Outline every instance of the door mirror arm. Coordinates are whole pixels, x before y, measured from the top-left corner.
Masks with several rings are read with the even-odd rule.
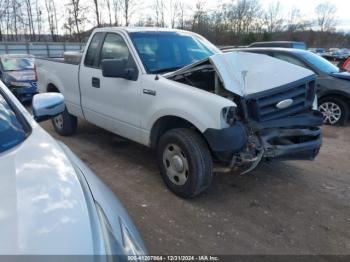
[[[127,74],[127,79],[133,81],[137,81],[138,77],[138,73],[137,69],[133,68],[128,68],[127,70],[126,68]]]

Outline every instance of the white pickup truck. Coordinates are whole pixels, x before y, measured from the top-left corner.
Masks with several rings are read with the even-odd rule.
[[[229,169],[239,167],[246,172],[253,170],[262,159],[314,159],[318,153],[322,143],[322,135],[319,127],[322,123],[322,115],[316,110],[317,104],[315,94],[315,76],[311,71],[265,55],[236,52],[224,54],[209,42],[199,35],[185,31],[150,28],[101,28],[93,31],[83,54],[67,54],[64,60],[37,59],[38,86],[41,92],[59,92],[64,95],[66,102],[66,111],[52,121],[55,129],[60,135],[71,135],[77,130],[77,118],[81,118],[121,136],[152,148],[157,151],[157,159],[162,177],[169,189],[179,196],[186,198],[193,197],[204,191],[210,185],[213,175],[213,163]]]

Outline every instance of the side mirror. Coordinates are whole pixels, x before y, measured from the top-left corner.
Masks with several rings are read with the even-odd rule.
[[[103,59],[101,63],[102,73],[104,77],[118,78],[122,78],[127,80],[136,81],[138,78],[138,70],[134,67],[128,67],[128,65],[127,60],[113,59]]]
[[[41,122],[49,119],[59,115],[64,112],[65,108],[64,98],[62,94],[58,93],[41,93],[43,94],[38,94],[33,97],[32,104],[32,109],[34,117],[34,118],[37,122]]]

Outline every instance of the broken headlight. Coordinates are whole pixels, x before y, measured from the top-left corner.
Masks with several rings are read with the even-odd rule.
[[[236,119],[236,107],[227,107],[222,110],[222,116],[224,120],[227,124],[231,126],[235,123]]]

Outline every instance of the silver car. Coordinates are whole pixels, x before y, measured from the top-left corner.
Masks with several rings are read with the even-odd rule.
[[[0,230],[0,255],[103,255],[120,255],[125,258],[129,255],[139,256],[146,253],[145,247],[136,229],[128,215],[120,203],[110,190],[90,171],[88,167],[63,144],[55,140],[40,127],[35,120],[40,121],[48,119],[61,113],[65,108],[63,96],[56,93],[40,94],[33,97],[33,116],[29,114],[4,84],[0,80]]]

